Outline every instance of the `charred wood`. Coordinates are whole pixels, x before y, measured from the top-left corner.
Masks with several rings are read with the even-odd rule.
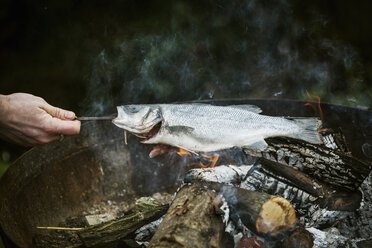
[[[291,184],[319,198],[318,201],[321,207],[324,207],[330,210],[352,211],[358,208],[360,204],[361,200],[361,194],[359,190],[354,191],[356,192],[351,192],[332,187],[330,185],[318,180],[311,178],[306,174],[289,166],[263,158],[261,158],[260,163],[267,173],[274,173],[281,176],[287,180],[287,183]]]
[[[195,247],[199,248],[206,247],[224,247],[222,244],[222,238],[224,230],[223,224],[220,217],[216,213],[215,207],[218,202],[215,194],[208,190],[194,185],[184,185],[177,194],[167,213],[159,227],[151,240],[149,247],[158,247]]]
[[[366,179],[361,186],[361,189],[363,193],[363,198],[361,203],[361,207],[347,216],[341,219],[339,217],[338,222],[336,222],[333,226],[337,227],[341,234],[349,238],[354,237],[368,239],[371,237],[372,229],[372,171]]]
[[[368,248],[372,247],[372,239],[368,239],[370,240],[365,240],[357,242],[357,247],[360,248]]]
[[[326,184],[310,178],[303,173],[288,166],[265,159],[260,159],[260,167],[252,171],[252,166],[247,167],[223,166],[219,166],[212,172],[208,170],[201,170],[195,169],[190,171],[185,177],[185,182],[210,181],[233,184],[243,188],[275,195],[279,195],[287,199],[293,204],[295,208],[303,214],[315,205],[332,210],[352,211],[358,208],[361,200],[361,194],[359,191],[353,192],[344,192],[337,189],[333,188]],[[243,182],[242,179],[247,172],[249,175]],[[248,173],[249,169],[252,172]]]
[[[249,237],[245,234],[241,239],[239,243],[237,244],[236,248],[264,248],[265,246],[263,242],[261,240],[257,240],[255,236],[253,236]]]
[[[290,201],[297,211],[299,211],[301,215],[307,215],[312,206],[316,206],[317,197],[313,196],[306,192],[288,184],[286,180],[280,177],[274,177],[267,173],[261,168],[256,168],[254,169],[252,165],[237,166],[231,165],[223,165],[210,169],[193,169],[188,172],[185,177],[185,182],[195,183],[202,182],[215,182],[229,184],[249,190],[254,191],[261,192],[274,195],[278,195],[283,197]],[[242,179],[248,174],[250,175],[244,180]]]
[[[295,226],[296,222],[296,214],[294,209],[290,203],[284,198],[277,196],[270,195],[265,193],[252,191],[219,183],[211,182],[200,182],[196,184],[216,191],[223,196],[229,205],[232,213],[240,218],[244,225],[252,231],[259,235],[273,238],[278,237],[285,233]]]
[[[312,248],[314,243],[314,239],[311,233],[305,229],[303,228],[298,228],[286,239],[283,242],[282,247],[285,248]]]
[[[168,205],[161,205],[158,203],[153,201],[151,202],[143,202],[139,202],[133,210],[129,213],[117,219],[101,224],[88,227],[78,232],[78,235],[83,244],[82,248],[83,247],[117,247],[118,243],[129,235],[134,233],[137,229],[159,218],[164,215],[168,208]]]
[[[303,172],[313,178],[336,187],[352,191],[356,191],[363,181],[368,175],[371,169],[371,163],[357,159],[348,153],[345,153],[339,149],[334,149],[321,145],[316,145],[293,139],[280,137],[266,139],[268,146],[264,152],[260,153],[245,149],[246,154],[253,156],[263,157],[273,161],[292,166]]]

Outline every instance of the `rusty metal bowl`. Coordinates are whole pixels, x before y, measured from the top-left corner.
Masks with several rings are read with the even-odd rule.
[[[101,201],[133,202],[137,197],[150,195],[156,192],[174,192],[180,183],[186,171],[195,166],[195,163],[186,163],[181,157],[166,155],[151,159],[147,156],[152,146],[141,144],[132,134],[128,138],[128,145],[124,144],[123,130],[116,127],[109,121],[92,121],[83,123],[80,135],[66,138],[63,142],[55,142],[33,148],[27,152],[11,165],[0,181],[0,224],[8,247],[33,247],[32,238],[44,231],[36,229],[37,226],[57,226],[69,217],[79,215],[93,205]],[[372,112],[363,109],[353,108],[329,104],[322,104],[325,120],[324,125],[328,127],[341,128],[346,137],[353,155],[362,159],[371,159],[372,133]],[[313,112],[311,108],[304,106],[304,102],[284,100],[217,100],[206,102],[218,105],[243,104],[254,104],[263,108],[263,114],[286,116],[312,116]]]

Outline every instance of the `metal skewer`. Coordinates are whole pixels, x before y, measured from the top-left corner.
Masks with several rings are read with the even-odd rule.
[[[111,120],[115,118],[115,116],[105,116],[101,117],[77,117],[76,120],[83,121],[101,120]]]

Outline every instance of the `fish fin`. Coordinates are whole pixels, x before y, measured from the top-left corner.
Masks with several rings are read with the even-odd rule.
[[[298,118],[286,118],[290,120],[291,120],[296,123],[296,124],[299,128],[299,131],[293,134],[288,135],[289,137],[306,141],[307,142],[315,144],[321,144],[323,143],[318,132],[318,130],[322,124],[322,121],[317,118],[310,117],[300,118],[302,117]]]
[[[194,129],[194,128],[186,126],[165,126],[164,129],[165,129],[170,133],[181,133],[181,132],[186,134],[190,134]]]
[[[268,145],[264,139],[260,140],[259,140],[251,144],[243,146],[243,148],[246,148],[251,150],[253,149],[261,151],[264,151],[267,147]]]
[[[246,105],[229,105],[228,107],[244,110],[245,110],[256,113],[258,114],[262,112],[262,109],[259,107],[254,105],[250,105],[244,104]]]

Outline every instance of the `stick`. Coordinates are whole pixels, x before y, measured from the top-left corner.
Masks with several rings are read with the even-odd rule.
[[[61,227],[36,227],[37,229],[52,230],[59,230],[74,231],[79,231],[85,228],[77,228]]]

